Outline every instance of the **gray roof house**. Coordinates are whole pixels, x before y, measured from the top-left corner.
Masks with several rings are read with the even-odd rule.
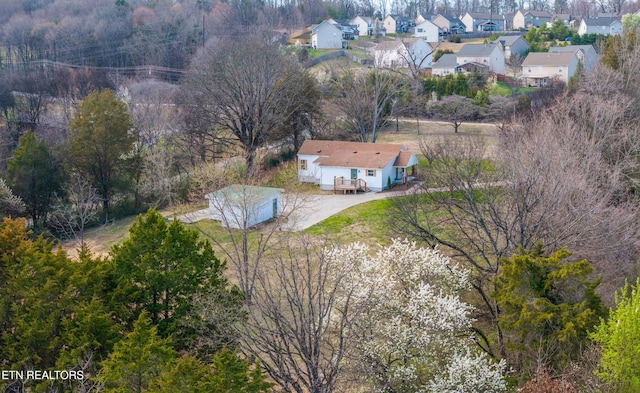
[[[455,54],[443,54],[437,61],[432,64],[432,76],[445,76],[451,74],[455,74],[457,66],[457,58]]]
[[[622,23],[619,18],[599,17],[597,18],[586,18],[582,19],[578,28],[578,34],[581,36],[585,34],[622,35]]]
[[[528,54],[522,64],[522,73],[525,85],[539,87],[548,85],[555,80],[559,80],[566,84],[577,69],[578,62],[578,58],[574,52],[563,53],[557,52],[533,52]]]
[[[434,16],[431,21],[435,24],[446,34],[458,34],[458,35],[462,34],[466,31],[466,27],[462,21],[458,18],[448,15],[443,14],[439,14]]]
[[[482,13],[468,12],[460,19],[466,25],[466,32],[489,31],[489,28],[500,31],[505,29],[505,16],[498,14]]]
[[[500,36],[495,42],[500,45],[505,55],[505,58],[509,59],[513,55],[517,55],[521,56],[529,49],[529,45],[522,35],[509,35],[507,36]]]
[[[571,45],[567,46],[561,47],[556,46],[549,48],[549,52],[571,53],[571,52],[575,53],[584,66],[584,70],[588,72],[593,70],[596,66],[599,58],[599,56],[592,45]]]
[[[505,57],[504,53],[499,45],[495,43],[491,43],[487,44],[465,44],[456,55],[458,65],[462,66],[469,63],[474,63],[483,67],[487,67],[490,72],[501,74],[505,74]]]
[[[544,23],[551,23],[552,14],[544,11],[526,10],[520,10],[516,12],[513,18],[513,29],[528,29],[532,27],[539,28]]]

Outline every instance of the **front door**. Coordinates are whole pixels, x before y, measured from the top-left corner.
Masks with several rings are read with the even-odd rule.
[[[351,179],[353,180],[357,179],[357,169],[351,169]]]

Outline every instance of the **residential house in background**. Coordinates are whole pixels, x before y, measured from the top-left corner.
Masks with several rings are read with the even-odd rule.
[[[555,23],[558,20],[562,21],[564,25],[568,28],[571,28],[572,21],[574,21],[575,17],[570,14],[554,14],[551,19],[551,24]]]
[[[512,55],[516,55],[521,56],[529,49],[529,45],[522,35],[508,35],[506,36],[501,36],[494,42],[500,45],[506,59],[510,59]]]
[[[449,15],[437,14],[431,21],[438,26],[445,35],[458,35],[462,34],[466,31],[466,27],[463,22],[459,19]]]
[[[538,28],[544,23],[550,24],[551,22],[552,14],[544,11],[536,11],[530,10],[526,11],[522,10],[518,10],[515,14],[513,18],[513,30],[525,29],[529,29],[532,27]]]
[[[416,25],[426,20],[431,20],[436,16],[435,14],[419,13],[418,13],[416,19],[415,17],[414,21]]]
[[[515,13],[511,12],[504,15],[505,25],[505,30],[513,30],[513,20]]]
[[[412,19],[408,17],[395,14],[390,14],[385,17],[382,22],[387,34],[395,34],[407,33],[411,27],[415,26],[415,25]]]
[[[298,161],[298,181],[319,184],[322,190],[344,191],[349,190],[364,190],[381,191],[387,188],[388,184],[399,184],[409,180],[414,175],[418,162],[414,154],[400,144],[369,143],[317,140],[306,140],[302,145],[297,155]]]
[[[359,32],[360,36],[373,36],[374,34],[375,21],[374,18],[361,16],[356,16],[350,20],[349,24],[356,26]]]
[[[461,19],[462,23],[466,26],[466,32],[469,33],[480,31],[493,31],[491,29],[495,29],[495,31],[499,31],[504,30],[505,19],[503,15],[486,13],[481,13],[467,12]]]
[[[578,34],[581,36],[585,34],[622,35],[622,23],[619,18],[601,17],[596,18],[586,18],[582,19],[578,28]]]
[[[585,71],[588,72],[592,71],[596,66],[598,62],[599,56],[592,45],[571,45],[567,46],[561,46],[563,47],[556,46],[549,48],[549,52],[571,53],[571,52],[575,53],[578,58],[582,63]]]
[[[444,76],[457,73],[456,68],[458,67],[456,54],[443,54],[437,61],[433,62],[432,67],[432,76]]]
[[[355,40],[359,38],[360,32],[357,26],[351,24],[349,20],[335,19],[329,19],[328,22],[332,23],[342,31],[342,35],[343,41]],[[344,42],[345,49],[347,46],[346,42]]]
[[[389,68],[406,68],[410,66],[415,69],[425,69],[431,67],[432,63],[432,54],[433,50],[430,44],[425,41],[421,38],[407,38],[400,40],[382,41],[371,49],[376,65]]]
[[[464,44],[456,55],[458,66],[468,69],[467,63],[477,67],[480,69],[484,69],[497,74],[505,74],[505,56],[500,46],[495,43],[490,43],[486,44]]]
[[[429,42],[440,42],[441,29],[435,24],[429,20],[425,20],[417,25],[416,23],[414,35],[412,36],[422,38]]]
[[[522,64],[522,75],[524,84],[528,86],[533,86],[540,87],[550,85],[554,80],[558,80],[567,84],[576,71],[578,64],[578,58],[575,52],[568,52],[564,53],[558,52],[533,52],[528,54]]]
[[[343,34],[341,29],[337,26],[326,20],[311,29],[311,44],[314,49],[338,49],[343,48]]]

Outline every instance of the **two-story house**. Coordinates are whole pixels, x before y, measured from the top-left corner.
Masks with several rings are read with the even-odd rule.
[[[622,23],[619,18],[603,17],[599,17],[597,18],[586,18],[582,19],[578,28],[578,34],[581,36],[585,34],[622,35]]]
[[[415,25],[412,19],[406,16],[399,15],[395,14],[390,14],[385,17],[382,22],[387,34],[398,34],[407,33],[411,27],[415,26]]]
[[[326,20],[311,29],[311,44],[314,49],[338,49],[343,48],[343,44],[342,29]]]
[[[497,31],[504,30],[505,26],[505,19],[503,15],[486,13],[467,12],[461,19],[462,23],[466,26],[466,32],[469,33],[480,31]]]
[[[431,21],[439,27],[444,34],[449,35],[458,35],[462,34],[466,31],[466,27],[462,21],[458,18],[448,15],[443,14],[439,14],[433,17]]]
[[[529,29],[532,27],[539,28],[544,23],[551,24],[552,14],[544,11],[539,11],[527,10],[529,11],[518,10],[515,14],[513,18],[513,30],[524,29]]]
[[[406,68],[411,67],[418,70],[429,68],[432,64],[432,55],[433,49],[430,44],[425,41],[421,38],[406,38],[401,40],[382,41],[371,49],[376,65],[388,68]]]
[[[592,45],[571,45],[567,46],[562,47],[556,46],[549,48],[549,52],[571,53],[571,52],[575,53],[578,58],[582,63],[585,71],[588,72],[592,71],[596,66],[599,60],[599,56]]]
[[[456,55],[457,62],[458,66],[464,66],[467,64],[477,65],[481,68],[485,68],[490,72],[501,74],[505,74],[505,56],[500,46],[495,43],[490,43],[486,44],[464,44]]]
[[[539,87],[550,85],[555,79],[567,84],[570,78],[575,74],[578,64],[578,58],[574,52],[567,52],[563,53],[559,52],[533,52],[528,54],[522,64],[522,74],[524,85]]]
[[[440,42],[441,29],[435,24],[429,20],[425,20],[415,26],[415,31],[413,35],[415,37],[422,38],[429,42]]]
[[[514,55],[521,56],[529,49],[529,45],[522,35],[508,35],[506,36],[500,36],[495,42],[500,45],[504,53],[506,59],[510,59]]]

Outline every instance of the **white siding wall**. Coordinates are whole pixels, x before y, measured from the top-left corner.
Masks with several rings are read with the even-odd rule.
[[[320,156],[314,155],[315,156],[307,155],[298,155],[298,180],[301,182],[306,182],[318,184],[320,183],[321,173],[321,168],[313,162]],[[306,159],[307,165],[307,169],[305,170],[300,169],[301,161]]]
[[[327,23],[318,27],[315,34],[312,34],[312,47],[319,49],[338,49],[342,48],[342,32],[336,27]]]
[[[210,199],[209,204],[212,220],[221,221],[221,226],[239,229],[246,225],[247,228],[268,220],[274,218],[273,200],[277,199],[277,205],[276,216],[281,213],[281,194],[274,194],[273,196],[254,202],[249,202],[242,206],[234,205],[229,203],[225,200],[219,199]]]
[[[415,29],[414,37],[420,37],[424,39],[429,42],[438,42],[440,38],[439,35],[439,27],[434,24],[430,21],[425,20],[425,21],[416,26]]]

